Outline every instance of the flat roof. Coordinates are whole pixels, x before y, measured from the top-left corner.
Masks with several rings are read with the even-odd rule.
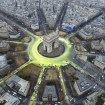
[[[4,41],[1,40],[0,43],[0,47],[6,47],[8,43]]]
[[[48,86],[45,86],[44,92],[42,97],[45,98],[49,97],[48,96],[48,93],[51,92],[52,94],[52,98],[57,98],[57,94],[56,89],[54,85],[50,86],[46,85]]]
[[[97,46],[101,46],[100,43],[100,41],[98,40],[94,41],[92,41],[93,44]]]
[[[100,56],[96,56],[95,60],[105,65],[105,56],[104,56],[98,55]]]
[[[60,36],[55,32],[53,32],[49,34],[44,36],[44,40],[48,42],[49,42],[58,38]]]
[[[7,93],[5,93],[0,97],[0,101],[4,101],[5,100],[6,101],[5,105],[19,105],[20,101],[19,99],[6,92]]]
[[[99,17],[98,18],[91,22],[91,24],[87,25],[79,31],[82,32],[84,35],[89,36],[96,35],[97,36],[105,34],[105,33],[104,29],[105,31],[104,19],[101,17],[103,17],[103,15]]]
[[[12,35],[17,35],[19,33],[16,31],[12,31],[14,32],[9,31],[9,34]]]
[[[27,86],[29,83],[30,82],[23,79],[16,75],[14,75],[11,77],[7,80],[6,79],[6,84],[9,85],[12,83],[15,83],[13,82],[18,83],[16,84],[20,86],[19,91],[23,92],[23,94],[26,90]]]
[[[79,79],[77,80],[76,81],[78,87],[80,92],[82,92],[90,88],[92,85],[88,78],[87,78],[83,75],[79,73],[77,75]]]
[[[6,27],[4,28],[5,27],[1,28],[0,29],[0,33],[8,33],[8,31]]]
[[[20,91],[24,93],[25,92],[27,87],[29,83],[30,82],[23,79],[22,79],[17,83],[22,86],[21,87],[19,90]]]

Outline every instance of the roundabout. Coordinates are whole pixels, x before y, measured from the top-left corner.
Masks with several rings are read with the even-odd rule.
[[[54,58],[60,56],[65,52],[65,48],[62,42],[58,42],[60,43],[58,48],[53,48],[51,53],[47,53],[47,51],[43,49],[43,43],[40,43],[39,47],[38,45],[38,50],[40,54],[46,57],[50,58]]]
[[[61,55],[57,57],[53,57],[53,58],[46,57],[40,54],[38,50],[38,46],[42,43],[43,39],[43,35],[42,37],[34,37],[36,36],[32,37],[32,41],[30,42],[28,46],[27,51],[29,58],[35,65],[40,66],[58,66],[67,65],[69,61],[69,58],[68,57],[70,53],[70,49],[72,46],[69,41],[68,39],[61,37],[59,37],[59,41],[62,42],[63,46],[64,44],[65,49],[64,53]]]
[[[39,1],[39,9],[38,6],[38,1],[32,2],[32,3],[28,1],[28,5],[22,7],[18,6],[18,2],[16,0],[15,7],[11,5],[15,3],[14,2],[10,4],[1,5],[5,10],[4,6],[9,7],[6,11],[1,9],[0,18],[7,23],[5,25],[0,27],[9,31],[9,38],[1,39],[6,41],[6,43],[10,43],[10,47],[9,52],[2,52],[0,56],[3,54],[7,55],[6,63],[11,67],[7,74],[0,78],[0,87],[3,87],[6,93],[8,93],[19,100],[21,104],[32,105],[52,104],[53,99],[50,99],[48,94],[48,99],[43,99],[43,95],[47,85],[53,85],[56,89],[57,96],[56,94],[56,100],[53,104],[72,105],[82,103],[87,97],[92,92],[97,92],[101,90],[105,91],[105,80],[104,76],[105,76],[103,71],[98,71],[100,70],[94,62],[97,56],[103,56],[103,49],[97,51],[93,50],[91,44],[94,44],[93,41],[99,41],[99,43],[105,39],[104,37],[100,37],[104,29],[104,25],[102,24],[104,21],[104,15],[103,17],[105,11],[100,9],[102,6],[96,10],[96,8],[90,7],[91,3],[88,5],[77,5],[79,4],[74,2],[68,1],[61,1],[50,3],[51,1]],[[18,86],[13,86],[12,94],[10,89],[8,87],[8,82],[12,76],[17,76],[22,79],[21,85],[23,85],[25,90],[27,90],[27,97],[22,97],[20,93],[18,94],[18,90],[13,88]],[[96,39],[92,38],[91,40],[87,40],[92,34],[97,37]],[[30,85],[27,87],[24,81],[25,81]],[[89,94],[84,95],[85,92],[89,92]],[[17,78],[15,85],[18,85]],[[50,94],[50,98],[52,98],[53,94]],[[17,32],[19,33],[19,37],[17,37]],[[47,7],[51,4],[51,8]],[[10,33],[13,31],[13,35]],[[14,78],[13,83],[13,85],[15,80]],[[95,33],[95,28],[97,30]],[[20,83],[18,87],[20,88]],[[15,38],[12,36],[16,36]],[[21,92],[24,93],[26,92]],[[83,99],[82,97],[83,94]],[[3,24],[4,25],[4,21]]]

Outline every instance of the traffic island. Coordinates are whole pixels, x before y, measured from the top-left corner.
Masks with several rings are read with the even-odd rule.
[[[52,58],[57,57],[63,54],[65,50],[65,48],[63,44],[61,43],[60,43],[58,48],[53,48],[52,52],[51,53],[47,53],[47,51],[43,49],[43,43],[39,43],[41,44],[38,46],[38,52],[42,55],[46,57]]]

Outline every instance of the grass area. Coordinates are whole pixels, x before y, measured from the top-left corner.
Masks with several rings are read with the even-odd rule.
[[[28,81],[30,81],[30,77],[29,73],[28,73],[24,71],[23,72],[19,72],[18,75],[20,77]]]
[[[96,105],[103,105],[104,101],[101,99],[101,95],[100,97],[99,95],[96,103]]]
[[[83,47],[85,46],[79,45],[77,46],[77,50],[82,51],[88,51]]]
[[[25,61],[23,55],[20,55],[15,57],[15,61],[17,66],[20,66],[25,63]]]
[[[24,37],[21,41],[26,43],[30,41],[30,37]]]
[[[62,90],[61,92],[61,88],[62,88],[60,84],[60,81],[44,81],[42,82],[41,82],[38,93],[41,94],[39,96],[39,100],[42,101],[42,98],[45,87],[46,83],[48,85],[55,85],[58,97],[58,101],[62,101],[64,98],[64,94]]]
[[[55,81],[53,80],[58,80],[58,78],[56,70],[48,70],[47,73],[45,80],[53,81],[51,80]]]
[[[8,62],[9,65],[13,64],[15,62],[11,59],[9,59]]]
[[[30,75],[33,74],[37,76],[38,76],[41,70],[41,68],[38,68],[40,67],[33,65],[35,64],[31,64],[29,65],[22,70],[24,71],[30,74]]]
[[[77,79],[76,75],[75,77],[75,72],[72,70],[73,69],[67,66],[65,72],[62,74],[65,75],[67,81],[69,85],[69,86],[67,87],[71,89],[69,91],[72,96],[76,96],[76,93],[74,87],[74,83]]]
[[[79,42],[80,40],[76,37],[71,37],[71,41],[75,42]]]
[[[89,58],[89,60],[88,58],[89,62],[91,62],[92,63],[94,59],[95,58]]]
[[[84,39],[79,35],[77,33],[77,38],[81,40],[81,41],[84,40],[86,39]]]
[[[61,92],[62,86],[61,88],[60,80],[58,78],[58,69],[52,70],[54,69],[48,69],[45,74],[46,74],[45,80],[42,81],[38,90],[38,92],[40,95],[39,96],[39,100],[42,101],[42,97],[44,90],[45,86],[48,85],[55,85],[58,96],[58,101],[62,101],[64,98],[64,94],[62,90]]]
[[[38,31],[37,33],[36,31],[36,35],[40,36],[44,34],[43,33],[42,31]]]
[[[92,49],[90,44],[87,44],[86,47],[90,52],[91,50]]]
[[[61,92],[62,87],[61,86],[60,81],[56,81],[58,82],[55,82],[57,90],[58,96],[58,101],[62,101],[64,98],[64,94],[62,90]]]
[[[38,90],[38,94],[40,94],[38,98],[39,98],[40,101],[42,101],[42,98],[44,90],[46,83],[46,81],[43,81],[43,83],[42,81]]]
[[[15,51],[15,47],[17,45],[12,43],[12,45],[10,42],[10,49],[8,50],[13,51]]]
[[[48,34],[52,33],[53,32],[55,31],[53,30],[48,30]]]
[[[22,44],[18,45],[17,45],[15,49],[15,51],[20,51],[24,50],[24,45]]]
[[[29,65],[22,69],[23,70],[19,72],[18,75],[19,76],[24,79],[30,81],[30,88],[28,92],[28,96],[31,96],[34,90],[34,86],[36,85],[37,81],[38,78],[41,70],[42,69],[33,64],[29,64]]]
[[[73,72],[68,66],[65,71],[65,72],[68,77],[75,74],[75,72]]]
[[[62,36],[66,36],[68,34],[66,32],[60,31],[59,30],[59,35]]]

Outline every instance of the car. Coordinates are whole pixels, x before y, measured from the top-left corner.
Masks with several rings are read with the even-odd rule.
[[[9,89],[8,92],[10,93]]]
[[[104,78],[104,76],[102,75],[103,80]]]
[[[95,52],[93,51],[89,52],[92,54],[95,54]]]
[[[40,85],[41,81],[41,79],[39,83]]]
[[[12,93],[15,95],[18,93],[14,92]]]
[[[0,79],[1,82],[3,80],[1,79]]]
[[[72,101],[74,99],[72,98],[69,100]]]
[[[75,104],[76,100],[76,99],[73,100]]]
[[[93,88],[96,88],[97,86],[97,84],[95,84]]]
[[[34,91],[36,87],[37,86],[34,86]]]
[[[20,100],[23,98],[19,97]]]
[[[45,77],[46,76],[41,77],[44,79]]]

